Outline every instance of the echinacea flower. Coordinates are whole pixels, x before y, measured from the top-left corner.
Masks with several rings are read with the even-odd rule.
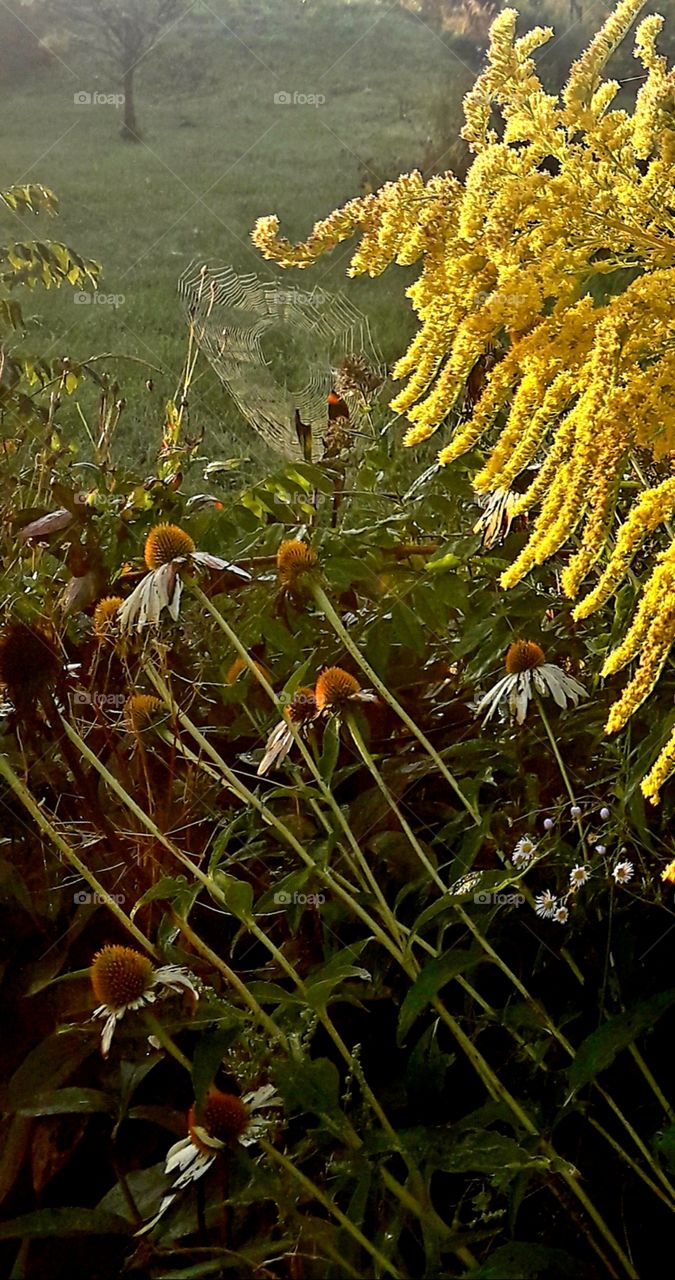
[[[103,1057],[107,1057],[117,1023],[129,1012],[137,1010],[155,1002],[158,996],[189,991],[195,999],[199,999],[194,977],[183,966],[169,965],[156,968],[150,958],[131,948],[121,945],[111,944],[103,947],[96,955],[90,967],[90,980],[94,994],[100,1003],[93,1013],[91,1018],[105,1018],[101,1045]]]
[[[517,868],[526,867],[535,855],[537,847],[535,842],[528,836],[524,836],[519,840],[515,846],[511,856],[512,865]]]
[[[544,919],[552,918],[557,908],[557,897],[548,890],[535,897],[535,910],[537,915]]]
[[[518,640],[511,644],[505,658],[506,675],[481,699],[476,708],[477,715],[486,711],[483,724],[487,724],[500,706],[505,703],[509,713],[519,725],[524,722],[530,700],[536,694],[545,696],[550,694],[558,706],[564,709],[569,701],[576,707],[580,698],[586,696],[585,688],[556,664],[546,662],[544,652],[538,644],[530,641]]]
[[[569,879],[571,886],[576,889],[584,885],[590,878],[591,873],[589,868],[583,865],[577,865],[571,870]]]
[[[125,602],[119,613],[120,631],[141,630],[146,624],[156,624],[165,607],[174,621],[178,619],[183,584],[181,573],[192,568],[201,569],[227,570],[243,581],[249,582],[252,578],[248,572],[229,562],[209,553],[197,551],[190,535],[176,525],[165,523],[153,527],[147,536],[144,555],[148,572]]]
[[[661,875],[661,879],[666,882],[673,884],[675,884],[675,860],[669,863],[663,871]]]
[[[289,539],[282,542],[278,548],[276,560],[278,577],[283,589],[296,593],[302,591],[304,577],[317,569],[318,559],[316,552],[304,542],[298,539]]]
[[[612,874],[617,885],[625,885],[631,880],[634,874],[634,864],[628,860],[617,863],[613,869]]]
[[[265,1085],[241,1097],[231,1093],[226,1093],[211,1085],[200,1108],[193,1105],[188,1115],[188,1136],[175,1143],[167,1153],[165,1173],[169,1175],[179,1171],[171,1189],[163,1198],[158,1213],[136,1235],[142,1235],[151,1230],[173,1203],[179,1193],[206,1173],[222,1151],[237,1144],[247,1147],[256,1142],[270,1128],[271,1120],[255,1113],[281,1104],[273,1085]]]
[[[316,719],[318,714],[317,702],[314,691],[310,688],[301,686],[296,690],[283,713],[284,718],[276,725],[267,742],[265,752],[257,770],[258,776],[264,775],[272,766],[281,764],[288,754],[293,742],[293,735],[289,722],[303,730]]]
[[[356,678],[341,668],[331,666],[323,671],[316,682],[315,693],[317,710],[321,714],[338,713],[348,710],[350,706],[360,702],[374,702],[378,700],[374,693],[362,690]]]
[[[100,642],[111,638],[119,624],[119,610],[124,604],[123,598],[116,596],[108,596],[100,599],[95,608],[93,618],[93,629],[96,639]]]
[[[559,905],[552,914],[552,918],[556,923],[565,924],[569,921],[569,911],[567,907],[563,905]]]

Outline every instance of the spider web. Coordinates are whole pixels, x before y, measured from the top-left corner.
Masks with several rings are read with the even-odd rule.
[[[253,274],[239,275],[231,268],[193,262],[180,277],[178,291],[197,343],[246,420],[269,446],[285,457],[296,459],[303,456],[296,428],[297,416],[316,440],[327,427],[327,398],[332,386],[332,371],[345,357],[364,356],[375,370],[384,367],[375,347],[367,318],[342,294],[331,294],[317,288],[310,292],[264,280]],[[350,416],[357,421],[363,408],[356,396],[350,406]]]

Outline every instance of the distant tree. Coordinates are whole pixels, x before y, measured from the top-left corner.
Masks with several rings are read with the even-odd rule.
[[[401,0],[402,7],[417,15],[427,24],[436,30],[455,37],[471,39],[479,46],[484,44],[491,24],[501,6],[496,0]]]
[[[104,57],[115,69],[124,98],[122,136],[129,141],[137,141],[141,136],[136,117],[135,102],[135,75],[139,66],[149,55],[158,41],[180,18],[187,10],[187,0],[47,0],[50,12],[61,28],[65,27],[74,39]]]

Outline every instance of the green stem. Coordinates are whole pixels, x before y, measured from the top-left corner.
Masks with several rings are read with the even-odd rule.
[[[0,773],[34,819],[39,828],[59,850],[70,864],[89,885],[131,936],[154,958],[158,959],[158,950],[126,914],[93,873],[80,859],[49,821],[44,813],[35,802],[31,794],[15,773],[6,757],[0,755]]]
[[[573,807],[577,807],[577,803],[570,779],[547,715],[542,698],[538,693],[535,697],[542,721],[562,777],[568,795]],[[588,861],[588,852],[581,817],[575,819],[578,830],[584,861]]]
[[[161,1044],[164,1049],[191,1074],[192,1070],[192,1064],[175,1043],[173,1039],[153,1013],[146,1009],[144,1013],[144,1019],[151,1033]]]
[[[284,1155],[264,1139],[259,1139],[259,1144],[269,1158],[280,1166],[289,1174],[338,1221],[343,1228],[365,1249],[379,1266],[396,1280],[402,1280],[401,1273],[363,1234],[357,1226],[339,1209],[331,1198],[326,1195],[313,1183]]]
[[[376,878],[373,873],[356,839],[342,810],[336,800],[329,785],[325,781],[315,759],[307,747],[297,727],[290,718],[285,718],[295,743],[333,813],[379,906],[382,916],[398,943],[402,945],[401,927],[396,920]],[[247,666],[250,673],[263,689],[282,718],[284,709],[259,664],[255,662],[232,627],[199,587],[194,584],[193,593],[221,629]]]
[[[393,695],[364,657],[352,639],[324,591],[319,585],[315,584],[312,588],[312,595],[317,606],[333,627],[347,650],[368,677],[383,699],[388,703],[429,755],[464,807],[476,824],[480,826],[480,816],[474,806],[464,795],[459,785],[430,741]]]

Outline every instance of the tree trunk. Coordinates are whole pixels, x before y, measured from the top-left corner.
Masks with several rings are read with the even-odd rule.
[[[134,76],[135,68],[132,64],[123,74],[123,92],[124,96],[123,111],[123,122],[120,130],[122,138],[128,141],[140,141],[140,134],[136,119],[134,93]]]

